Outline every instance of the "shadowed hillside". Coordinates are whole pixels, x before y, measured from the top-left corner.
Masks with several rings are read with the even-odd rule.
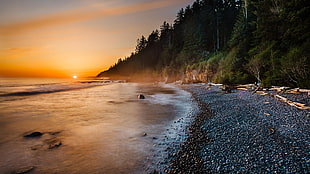
[[[161,25],[159,30],[152,31],[148,37],[142,36],[137,41],[136,49],[127,57],[119,59],[117,63],[104,72],[99,73],[98,77],[105,76],[123,78],[134,80],[164,80],[170,82],[178,80],[185,82],[212,82],[230,84],[236,84],[260,82],[265,86],[278,85],[283,85],[306,88],[310,88],[310,61],[309,54],[310,46],[309,35],[310,27],[309,16],[310,12],[309,1],[305,0],[288,1],[284,0],[251,0],[196,0],[193,4],[179,11],[173,24],[165,22]]]

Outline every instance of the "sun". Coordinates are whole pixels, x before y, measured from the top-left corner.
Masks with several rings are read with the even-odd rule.
[[[77,75],[73,75],[72,77],[73,79],[77,79],[79,77]]]

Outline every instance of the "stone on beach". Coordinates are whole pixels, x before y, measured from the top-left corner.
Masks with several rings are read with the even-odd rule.
[[[35,132],[28,133],[30,132],[28,132],[23,135],[24,137],[29,138],[39,137],[43,135],[43,133],[37,131]]]
[[[35,145],[31,147],[31,150],[37,150],[41,148],[42,148],[43,145],[41,144],[37,144],[39,145]]]
[[[145,99],[145,96],[143,94],[139,94],[138,97],[138,99]]]
[[[36,168],[33,166],[29,166],[31,167],[26,167],[22,168],[15,172],[13,173],[16,174],[25,174],[30,172]]]
[[[51,149],[61,146],[62,144],[61,140],[57,138],[52,138],[50,139],[49,139],[45,141],[46,143],[49,147],[49,149]]]

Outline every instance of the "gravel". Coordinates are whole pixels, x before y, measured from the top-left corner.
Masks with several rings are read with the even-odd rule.
[[[186,122],[182,122],[180,138],[176,138],[172,141],[167,137],[161,140],[161,144],[165,144],[165,151],[167,155],[164,161],[158,163],[155,168],[151,173],[310,173],[310,116],[309,112],[298,109],[267,95],[263,96],[257,93],[253,93],[234,89],[232,93],[227,94],[217,87],[205,85],[183,85],[183,89],[192,93],[195,104],[199,107],[188,117]],[[304,101],[309,101],[308,96],[304,96]]]

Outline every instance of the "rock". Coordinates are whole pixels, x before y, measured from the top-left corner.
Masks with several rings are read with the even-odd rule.
[[[51,149],[61,146],[62,144],[61,140],[57,138],[53,138],[49,139],[45,141],[49,147],[49,149]]]
[[[138,97],[138,99],[145,99],[145,96],[141,94],[139,94]]]
[[[43,145],[35,145],[31,147],[31,150],[36,150],[40,149]]]
[[[144,133],[143,136],[147,136],[147,133]]]
[[[275,129],[271,128],[269,128],[270,132],[268,135],[269,136],[275,133]]]
[[[231,93],[232,91],[230,86],[228,85],[224,85],[222,88],[222,90],[226,92],[227,93]]]
[[[36,168],[33,166],[31,166],[29,167],[22,168],[15,172],[15,174],[25,174],[32,171],[32,170]]]
[[[26,133],[25,132],[24,137],[28,138],[32,138],[39,137],[43,135],[43,133],[39,132],[34,132],[30,133]]]

